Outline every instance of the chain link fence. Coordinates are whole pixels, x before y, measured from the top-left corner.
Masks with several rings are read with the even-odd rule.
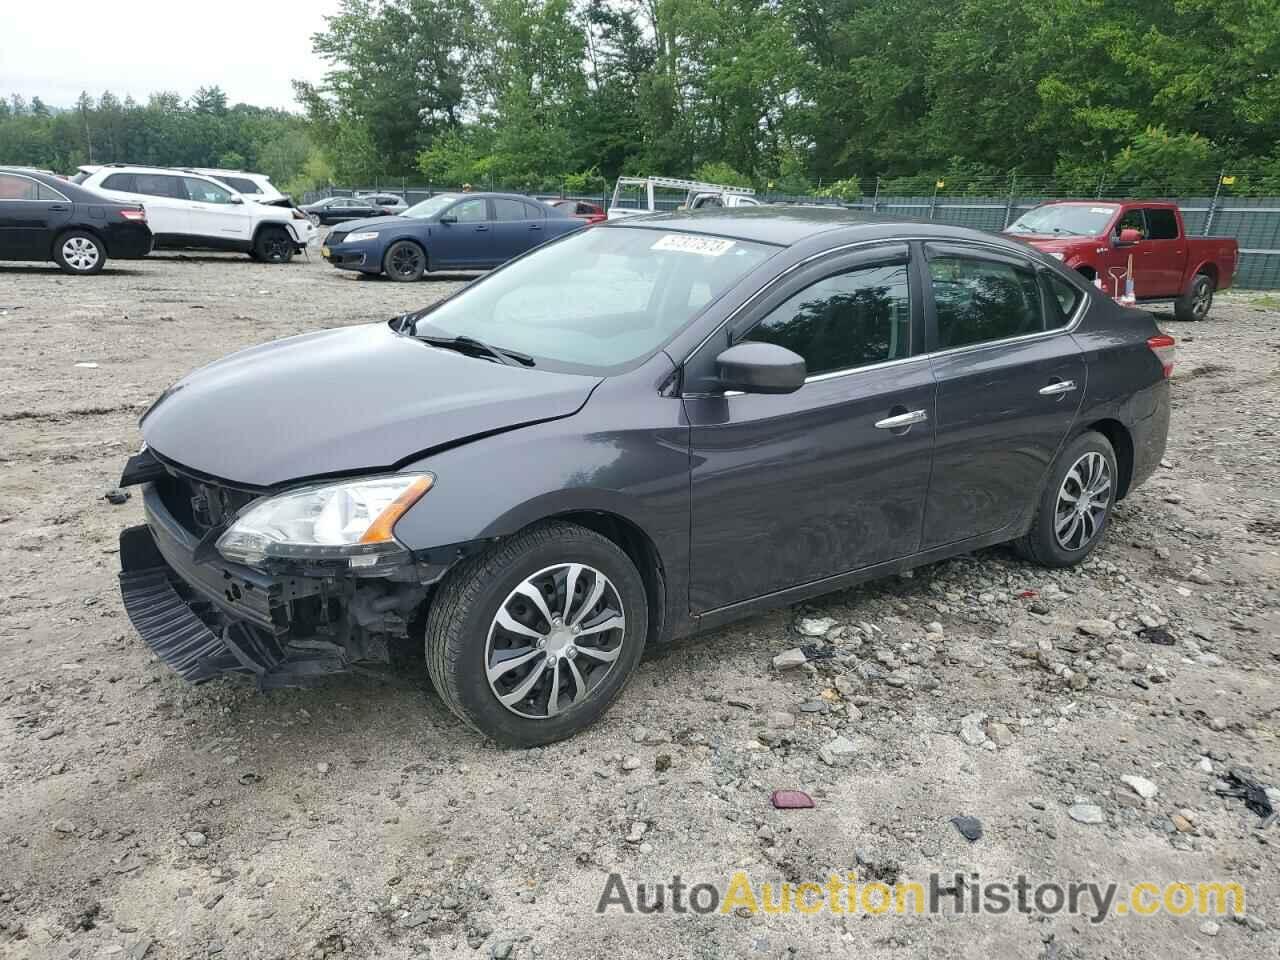
[[[765,202],[834,205],[881,215],[929,221],[999,232],[1037,204],[1054,199],[1166,199],[1179,205],[1188,234],[1195,236],[1222,236],[1236,239],[1241,250],[1234,285],[1245,289],[1280,290],[1280,193],[1274,196],[1239,196],[1236,188],[1252,184],[1254,191],[1271,182],[1245,176],[1224,174],[1203,184],[1187,180],[1154,185],[1148,180],[1101,179],[1089,189],[1076,189],[1056,178],[1012,175],[931,180],[923,177],[879,177],[856,183],[840,181],[838,197],[820,183],[815,194],[759,193]],[[404,181],[363,187],[329,188],[305,194],[305,204],[327,197],[375,193],[400,195],[411,205],[439,193],[458,189],[432,185],[411,185]],[[518,188],[509,191],[545,200],[577,199],[608,208],[610,193],[539,192]],[[676,209],[679,200],[658,201],[661,209]],[[486,184],[476,190],[503,190]]]

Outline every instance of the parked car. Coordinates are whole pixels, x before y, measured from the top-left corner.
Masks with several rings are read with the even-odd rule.
[[[109,258],[134,259],[146,256],[152,248],[152,237],[142,205],[114,200],[53,175],[22,168],[0,167],[0,260],[54,262],[66,273],[85,276],[101,272]]]
[[[1238,260],[1238,242],[1232,238],[1188,236],[1178,205],[1166,202],[1081,200],[1047,202],[1025,213],[1005,231],[1047,253],[1092,281],[1099,278],[1104,289],[1114,296],[1126,292],[1122,276],[1132,259],[1134,295],[1143,306],[1171,303],[1178,320],[1201,320],[1208,316],[1216,291],[1230,288]]]
[[[308,215],[315,224],[334,224],[352,220],[360,220],[383,215],[381,209],[367,198],[353,197],[330,197],[300,207],[303,213]]]
[[[277,189],[266,175],[248,172],[215,168],[191,168],[195,172],[213,178],[235,192],[247,199],[262,203],[278,203],[285,200],[286,205],[292,205],[290,198]]]
[[[83,167],[81,185],[117,199],[143,203],[158,249],[208,249],[246,252],[256,260],[272,263],[287,262],[317,237],[314,224],[302,213],[287,207],[246,201],[243,196],[209,176],[186,170],[114,164],[97,168]]]
[[[335,267],[373,275],[384,274],[396,281],[417,281],[429,270],[462,269],[492,269],[541,243],[582,227],[582,222],[536,200],[517,195],[493,193],[440,194],[411,207],[398,217],[380,217],[344,224],[329,233],[321,254]]]
[[[386,215],[397,215],[403,213],[410,206],[403,197],[392,194],[361,194],[360,199],[371,202],[377,214]]]
[[[477,730],[505,744],[534,745],[565,738],[595,721],[617,695],[648,645],[982,547],[1012,540],[1024,555],[1054,568],[1078,564],[1101,543],[1114,505],[1155,471],[1165,447],[1174,345],[1147,313],[1122,307],[1058,263],[1010,239],[945,225],[860,219],[850,211],[796,207],[627,219],[569,233],[422,310],[368,325],[333,328],[248,349],[192,373],[165,391],[140,421],[146,448],[127,463],[120,484],[141,485],[146,522],[121,533],[121,594],[134,626],[157,654],[191,682],[238,670],[266,687],[301,684],[408,643],[423,645],[433,685],[451,709]]]
[[[582,220],[588,225],[604,222],[608,218],[605,210],[598,205],[584,201],[572,199],[548,200],[549,205],[576,219]]]
[[[693,209],[712,206],[719,207],[755,206],[762,205],[755,197],[753,189],[668,177],[621,177],[615,183],[615,188],[607,213],[609,220],[646,215],[666,209]]]

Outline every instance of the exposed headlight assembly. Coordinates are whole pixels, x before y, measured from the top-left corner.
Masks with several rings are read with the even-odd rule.
[[[370,232],[364,232],[350,233],[344,238],[342,242],[347,243],[369,241],[377,239],[380,234],[375,231]]]
[[[434,476],[425,473],[392,475],[301,489],[263,500],[242,513],[216,543],[219,554],[231,561],[258,567],[271,560],[312,561],[347,560],[350,568],[365,569],[402,561],[408,550],[393,537],[394,523],[432,487]]]

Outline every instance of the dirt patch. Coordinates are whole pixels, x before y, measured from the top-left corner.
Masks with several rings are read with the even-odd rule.
[[[271,268],[236,257],[156,257],[83,280],[41,268],[0,268],[0,523],[0,954],[17,957],[659,957],[996,956],[1267,956],[1280,946],[1279,833],[1213,785],[1232,766],[1280,783],[1277,638],[1280,314],[1226,294],[1204,324],[1164,323],[1182,342],[1174,386],[1174,425],[1165,467],[1117,511],[1107,544],[1080,570],[1048,572],[997,548],[756,618],[649,657],[606,719],[574,741],[524,753],[493,749],[452,719],[417,670],[393,677],[340,677],[316,689],[261,695],[239,680],[188,688],[146,652],[122,612],[115,584],[117,532],[142,516],[136,497],[120,506],[101,499],[138,443],[137,414],[179,376],[238,347],[336,325],[388,318],[453,292],[462,277],[407,285],[357,280],[316,261]],[[739,867],[756,880],[826,881],[830,872],[888,881],[979,875],[990,880],[1240,881],[1247,888],[1250,919],[1204,929],[1200,917],[1113,917],[1100,924],[1039,910],[1008,916],[594,915],[607,880],[725,884]],[[772,657],[807,643],[831,653],[809,667],[777,673]],[[815,809],[775,811],[768,797],[777,788],[805,789]],[[958,814],[979,817],[985,836],[971,845],[950,823]],[[797,635],[802,619],[834,620],[819,638]],[[1145,776],[1159,791],[1144,800],[1120,776]],[[1228,377],[1243,390],[1228,398],[1212,389]],[[1144,640],[1152,626],[1164,629],[1174,645]]]

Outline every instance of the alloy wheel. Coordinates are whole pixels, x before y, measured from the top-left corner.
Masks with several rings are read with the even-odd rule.
[[[1107,459],[1100,453],[1091,451],[1080,457],[1067,472],[1059,491],[1055,511],[1054,531],[1058,544],[1065,550],[1074,551],[1082,549],[1094,539],[1102,525],[1111,501],[1111,470]]]
[[[626,626],[621,599],[613,583],[600,571],[584,564],[564,563],[538,570],[513,589],[499,607],[489,629],[485,653],[486,676],[493,694],[508,711],[529,719],[547,719],[585,701],[610,673],[626,641]]]
[[[1208,280],[1199,280],[1193,290],[1192,313],[1197,320],[1201,320],[1206,317],[1212,304],[1213,296],[1213,286]]]
[[[390,264],[392,269],[398,276],[411,277],[420,269],[421,255],[417,248],[411,244],[403,244],[395,248],[391,253]]]
[[[100,253],[96,244],[90,239],[80,236],[76,236],[67,239],[62,246],[62,256],[66,263],[73,269],[79,271],[87,271],[96,266],[100,258]]]
[[[264,245],[264,250],[267,260],[273,262],[278,262],[283,260],[287,257],[289,249],[289,242],[282,236],[278,234],[272,234],[266,241]]]

